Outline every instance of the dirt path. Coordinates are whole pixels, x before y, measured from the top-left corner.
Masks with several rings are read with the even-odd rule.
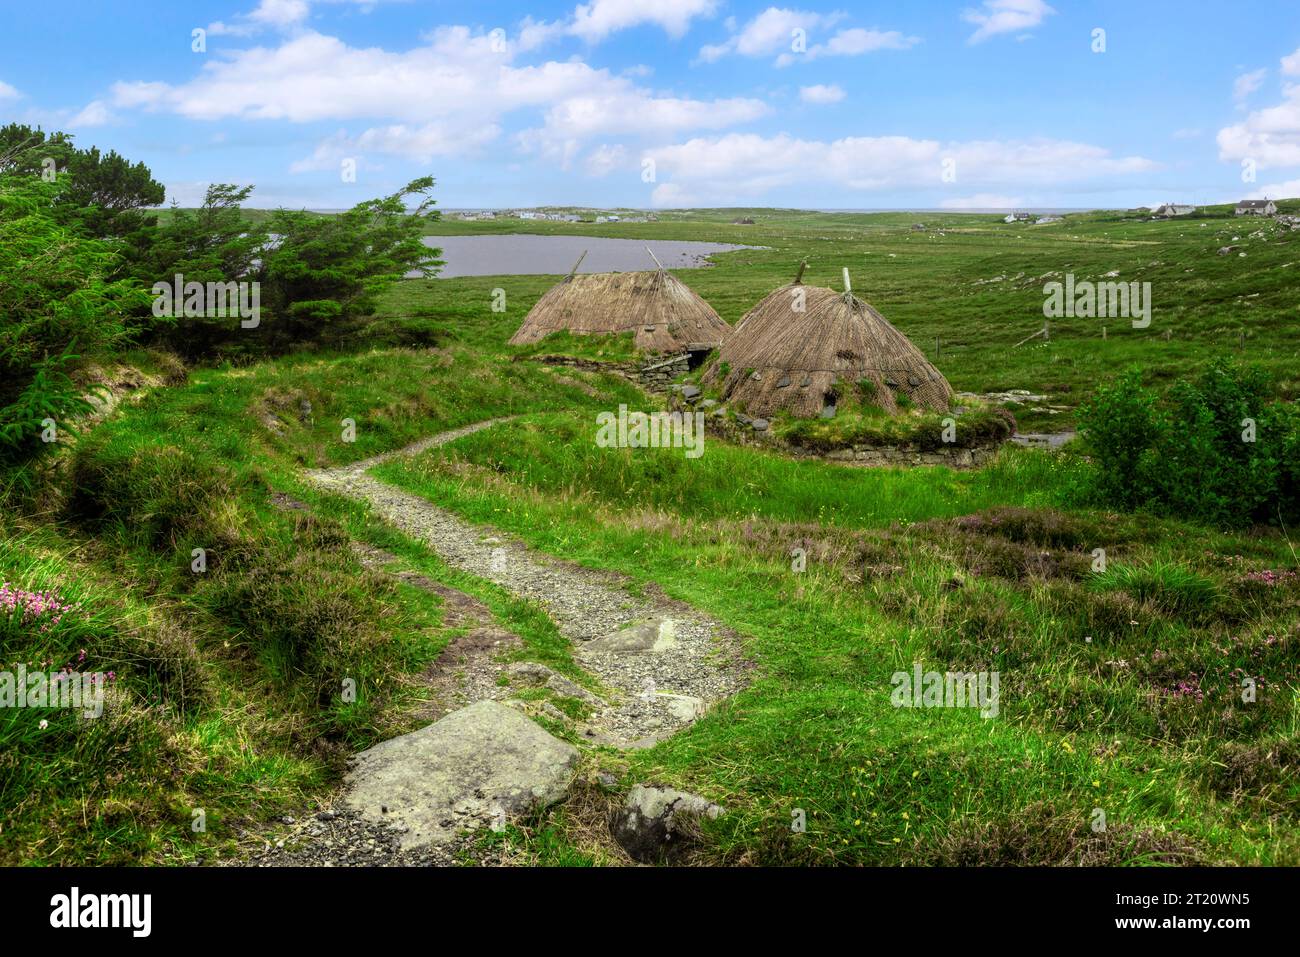
[[[693,722],[718,701],[740,689],[743,671],[736,635],[712,617],[662,594],[653,585],[636,598],[626,588],[629,580],[541,554],[490,529],[473,524],[417,496],[383,483],[367,473],[370,468],[394,457],[413,455],[508,420],[494,419],[435,435],[401,450],[342,467],[305,473],[318,486],[368,503],[374,512],[404,533],[425,543],[450,565],[498,584],[517,596],[537,602],[574,646],[574,659],[604,687],[596,695],[539,665],[517,663],[508,669],[486,656],[465,667],[508,672],[512,685],[539,685],[588,705],[589,716],[574,723],[579,735],[592,743],[628,747],[648,746]],[[467,688],[500,689],[497,680],[467,679]],[[557,708],[549,716],[563,718]]]

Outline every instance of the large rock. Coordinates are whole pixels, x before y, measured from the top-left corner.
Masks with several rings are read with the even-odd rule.
[[[723,808],[700,796],[672,789],[637,785],[630,792],[623,807],[615,815],[612,825],[613,837],[636,860],[647,863],[670,862],[681,857],[683,853],[698,841],[700,818],[714,819],[724,813]]]
[[[349,790],[343,801],[369,820],[404,827],[402,842],[406,848],[448,841],[460,830],[502,825],[505,819],[557,802],[566,795],[579,751],[551,735],[514,709],[494,701],[481,701],[450,714],[425,728],[381,743],[356,755],[347,779]]]

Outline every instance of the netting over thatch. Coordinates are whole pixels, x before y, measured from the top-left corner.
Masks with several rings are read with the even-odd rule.
[[[740,405],[752,415],[767,416],[781,409],[803,417],[816,416],[856,390],[889,412],[898,411],[898,396],[907,395],[916,406],[945,411],[953,389],[917,347],[865,301],[825,288],[793,284],[781,287],[762,300],[742,319],[705,375],[704,383],[720,385],[723,400]]]
[[[669,354],[717,348],[732,329],[706,302],[679,280],[663,270],[637,272],[571,275],[546,292],[530,311],[509,343],[518,345],[535,343],[552,332],[565,330],[578,335],[613,334],[634,331],[637,351],[650,354]]]

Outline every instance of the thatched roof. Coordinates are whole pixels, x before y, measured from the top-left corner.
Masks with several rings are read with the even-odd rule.
[[[530,311],[509,343],[516,345],[535,343],[554,331],[567,330],[576,336],[635,332],[635,349],[646,354],[669,354],[717,348],[732,328],[702,299],[677,278],[661,269],[653,271],[578,275],[571,274],[545,293]]]
[[[719,385],[724,401],[738,404],[752,415],[767,416],[781,409],[802,417],[817,416],[829,402],[828,395],[847,396],[864,378],[876,384],[873,402],[893,413],[899,408],[895,397],[906,394],[916,406],[945,411],[953,391],[947,381],[914,345],[866,301],[822,287],[805,286],[797,281],[775,290],[744,316],[704,377],[706,383]],[[796,307],[802,298],[802,312]]]

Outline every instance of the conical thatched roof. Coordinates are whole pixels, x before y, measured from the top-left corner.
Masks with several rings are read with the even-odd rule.
[[[565,330],[577,335],[635,333],[635,348],[646,354],[669,354],[717,348],[732,328],[703,300],[678,279],[661,269],[655,271],[570,275],[540,297],[510,341],[514,345],[531,344],[554,332]]]
[[[752,415],[767,416],[781,409],[805,418],[820,414],[832,395],[848,396],[864,378],[875,383],[874,403],[893,413],[898,410],[897,395],[907,395],[917,406],[946,411],[953,389],[917,347],[867,303],[851,295],[821,287],[805,286],[796,281],[771,293],[746,314],[721,349],[704,382],[720,386],[723,400],[738,404]]]

